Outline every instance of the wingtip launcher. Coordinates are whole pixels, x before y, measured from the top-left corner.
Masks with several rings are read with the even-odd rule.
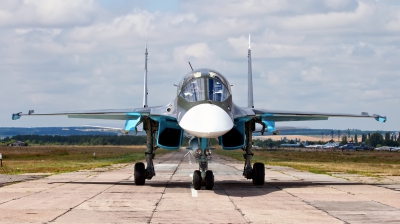
[[[12,120],[16,120],[20,119],[22,115],[30,115],[34,114],[34,110],[30,110],[29,109],[28,114],[24,114],[21,112],[12,114]]]
[[[386,116],[382,116],[374,114],[373,117],[374,115],[375,120],[379,121],[377,122],[385,123],[387,119],[387,117]]]
[[[16,113],[12,114],[12,120],[17,120],[21,118],[22,114],[22,112],[18,112],[20,113]]]

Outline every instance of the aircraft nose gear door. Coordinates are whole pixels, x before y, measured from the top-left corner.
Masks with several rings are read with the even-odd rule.
[[[243,174],[245,178],[253,180],[253,184],[256,185],[264,185],[265,179],[265,167],[263,163],[254,163],[254,165],[252,168],[252,158],[254,154],[253,155],[252,148],[252,134],[255,129],[255,123],[253,119],[245,124],[246,141],[246,145],[243,149],[244,153],[244,157],[245,161],[244,170]]]
[[[196,140],[200,141],[199,142],[200,148],[195,151],[195,154],[196,162],[199,163],[199,170],[195,170],[193,174],[193,185],[195,190],[200,190],[203,185],[208,190],[212,190],[214,185],[214,176],[212,171],[208,169],[208,163],[211,162],[212,157],[211,156],[211,147],[210,140],[206,138],[201,138]]]

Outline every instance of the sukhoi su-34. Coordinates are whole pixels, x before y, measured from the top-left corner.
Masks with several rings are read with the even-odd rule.
[[[360,114],[326,113],[287,111],[254,108],[253,97],[252,72],[250,38],[249,36],[248,61],[248,107],[242,107],[233,103],[233,98],[229,82],[222,74],[215,70],[204,68],[192,70],[184,76],[177,87],[177,93],[175,98],[165,106],[149,107],[147,101],[147,58],[148,54],[146,45],[145,57],[144,92],[143,106],[139,108],[103,110],[81,111],[54,113],[35,113],[32,109],[26,114],[20,112],[12,115],[13,121],[23,116],[65,115],[71,118],[101,119],[118,120],[126,120],[125,127],[120,129],[126,133],[136,130],[137,126],[142,123],[147,136],[146,165],[140,161],[134,165],[134,180],[136,185],[144,185],[146,180],[152,179],[155,175],[155,171],[153,163],[156,148],[160,147],[166,149],[180,149],[185,131],[190,138],[188,149],[192,150],[200,169],[193,171],[193,186],[197,191],[203,186],[210,191],[214,185],[214,176],[212,171],[208,169],[208,165],[211,160],[211,148],[210,139],[217,138],[221,147],[226,150],[242,149],[244,151],[245,163],[243,173],[244,177],[252,180],[254,185],[263,185],[265,181],[265,168],[263,163],[252,163],[252,135],[255,130],[255,123],[262,125],[261,133],[268,132],[276,133],[275,123],[285,121],[303,121],[326,120],[330,117],[373,118],[380,122],[385,122],[387,117],[374,114],[370,115],[364,111]]]

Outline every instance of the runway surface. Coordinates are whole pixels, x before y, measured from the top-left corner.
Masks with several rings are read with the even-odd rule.
[[[266,184],[261,187],[252,185],[251,180],[247,180],[242,177],[243,164],[230,159],[223,158],[216,155],[209,167],[214,171],[216,184],[213,190],[194,190],[191,184],[191,175],[198,166],[191,157],[191,165],[188,158],[183,158],[186,151],[177,151],[155,159],[157,176],[146,182],[146,186],[135,186],[133,179],[133,165],[112,169],[100,169],[61,174],[0,187],[0,223],[199,223],[389,223],[387,222],[400,223],[400,185],[394,181],[390,184],[364,184],[326,175],[308,173],[285,167],[266,167]]]

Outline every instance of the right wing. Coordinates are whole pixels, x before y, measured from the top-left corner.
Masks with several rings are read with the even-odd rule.
[[[377,114],[370,115],[364,111],[360,114],[334,113],[308,112],[290,111],[259,109],[247,107],[239,107],[234,104],[233,108],[234,118],[237,119],[243,119],[247,120],[251,119],[255,119],[255,121],[263,126],[262,132],[263,134],[265,129],[269,132],[276,132],[275,122],[292,121],[301,121],[324,120],[328,120],[329,117],[336,117],[359,118],[373,118],[380,122],[386,122],[387,119],[386,116],[376,115]]]
[[[32,109],[26,114],[21,112],[12,114],[12,120],[15,120],[19,119],[23,116],[68,116],[68,118],[98,119],[115,120],[126,120],[125,126],[123,129],[124,132],[127,132],[131,130],[136,130],[137,125],[138,125],[147,117],[152,116],[166,116],[172,118],[176,118],[174,113],[165,112],[165,108],[169,106],[168,104],[167,106],[155,107],[138,108],[122,109],[114,109],[96,110],[74,111],[63,112],[53,113],[35,113]]]
[[[138,116],[145,116],[150,114],[151,108],[134,108],[132,109],[113,109],[97,110],[75,111],[71,111],[52,113],[35,113],[31,109],[27,114],[21,113],[23,112],[16,113],[12,115],[12,119],[15,120],[19,119],[23,116],[60,116],[64,115],[69,117],[67,118],[74,118],[97,119],[121,120],[137,119]]]

